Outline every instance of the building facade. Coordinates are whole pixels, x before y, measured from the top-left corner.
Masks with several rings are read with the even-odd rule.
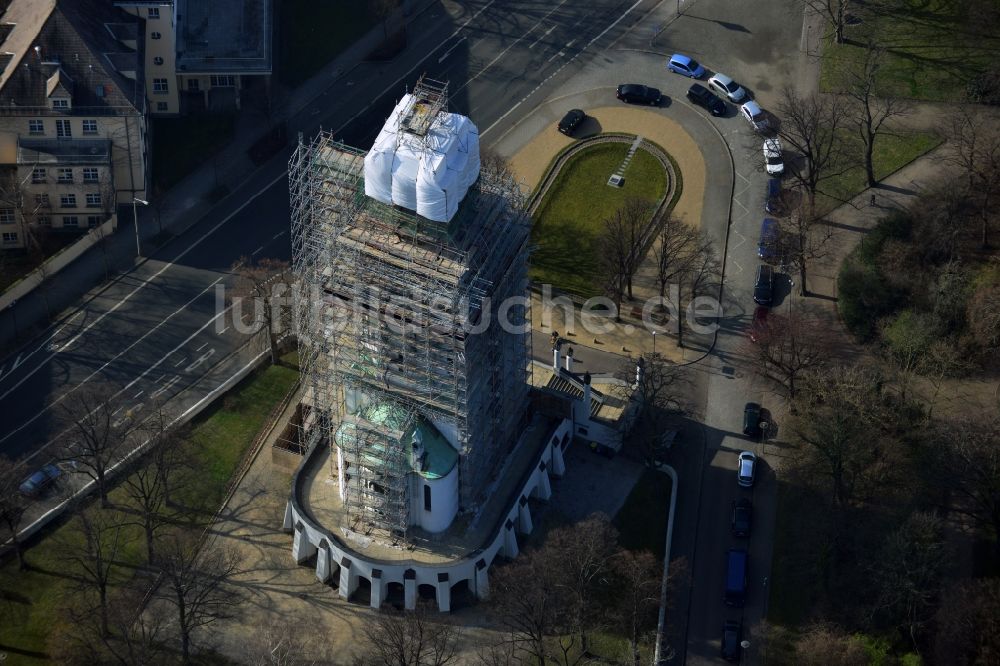
[[[13,0],[0,4],[0,66],[0,218],[0,249],[27,248],[43,233],[50,231],[83,231],[109,222],[115,226],[117,206],[146,196],[148,170],[144,88],[135,20],[100,0]]]
[[[225,2],[200,0],[116,0],[115,5],[142,20],[142,30],[145,43],[144,62],[145,80],[150,112],[154,114],[176,114],[194,110],[240,108],[243,92],[253,80],[269,77],[271,73],[273,36],[273,3],[269,0],[229,0]]]

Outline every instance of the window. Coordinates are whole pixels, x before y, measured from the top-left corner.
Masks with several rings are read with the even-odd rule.
[[[97,121],[93,119],[83,119],[82,122],[82,133],[85,135],[96,135],[98,132]]]
[[[44,124],[42,120],[29,120],[29,134],[34,135],[40,135],[44,134]]]
[[[424,505],[424,511],[432,511],[431,497],[432,495],[430,486],[425,484],[423,487]]]
[[[235,77],[232,75],[211,75],[210,80],[212,87],[235,87]]]
[[[168,93],[168,80],[165,78],[153,78],[153,92],[156,94],[164,94]]]
[[[199,79],[193,78],[191,79],[187,79],[187,89],[194,92],[199,91],[200,83]]]
[[[58,176],[58,182],[64,184],[69,183],[73,183],[73,172],[72,168],[60,168],[57,170]]]
[[[83,177],[83,183],[97,183],[99,178],[98,175],[98,169],[94,167],[86,167],[82,169]]]
[[[0,208],[0,225],[7,225],[15,223],[15,212],[13,208]]]
[[[57,109],[67,109],[70,107],[70,103],[68,99],[52,99],[52,108]]]
[[[63,194],[60,198],[60,204],[62,208],[75,208],[77,204],[76,203],[76,194]]]
[[[149,19],[160,19],[160,11],[158,7],[150,7],[147,11],[147,15]]]
[[[77,228],[79,225],[79,221],[77,216],[65,216],[62,218],[63,222],[63,227],[68,228]]]
[[[151,39],[155,40],[159,40],[162,36],[160,32],[154,31],[150,34]]]
[[[100,224],[100,216],[87,216],[87,222],[88,228],[92,229],[96,227]]]
[[[47,173],[45,168],[34,168],[32,171],[32,183],[42,183],[46,182],[47,178]]]
[[[35,194],[35,202],[37,207],[49,207],[50,205],[49,196],[46,192],[42,194]]]
[[[62,138],[72,138],[72,133],[70,121],[67,119],[65,120],[56,120],[57,137]]]
[[[2,234],[2,243],[6,245],[17,244],[17,233],[12,233],[6,232]]]
[[[101,195],[98,193],[87,193],[86,196],[86,206],[89,208],[97,208],[101,207]]]
[[[51,217],[47,215],[39,216],[36,219],[37,224],[46,227],[51,227],[52,221]]]
[[[163,58],[159,56],[155,56],[153,59],[154,66],[155,65],[159,66],[164,64],[164,60]]]

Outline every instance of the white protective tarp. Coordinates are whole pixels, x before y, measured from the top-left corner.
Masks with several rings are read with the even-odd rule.
[[[451,219],[468,190],[478,177],[480,167],[478,130],[469,118],[461,115],[441,112],[424,138],[402,135],[399,126],[402,114],[409,104],[412,96],[407,93],[397,105],[365,158],[365,195],[387,204],[399,205],[431,220],[446,222]]]

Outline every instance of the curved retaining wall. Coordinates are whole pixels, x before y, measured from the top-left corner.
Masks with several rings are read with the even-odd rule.
[[[534,528],[528,502],[529,497],[545,501],[551,496],[550,476],[560,477],[565,473],[564,452],[572,438],[572,422],[565,419],[552,428],[532,465],[508,500],[509,506],[485,543],[469,556],[444,564],[430,564],[407,560],[383,560],[367,557],[353,550],[330,531],[323,527],[304,509],[299,497],[300,481],[319,462],[318,446],[308,453],[293,478],[291,497],[286,506],[283,529],[293,534],[293,556],[298,564],[316,555],[316,577],[326,584],[339,570],[339,596],[348,600],[364,577],[371,585],[371,607],[378,609],[386,598],[389,584],[397,583],[403,586],[405,609],[415,609],[419,585],[432,585],[435,589],[438,609],[443,612],[451,611],[451,587],[464,581],[477,598],[484,599],[489,595],[488,571],[498,555],[511,560],[519,554],[518,534],[529,535]]]

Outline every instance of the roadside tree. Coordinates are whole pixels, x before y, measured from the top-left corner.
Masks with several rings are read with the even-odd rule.
[[[272,364],[280,365],[280,357],[278,344],[282,336],[289,328],[291,313],[290,303],[292,274],[288,262],[269,258],[257,260],[243,256],[232,267],[234,278],[232,300],[234,307],[234,314],[244,325],[248,324],[252,326],[252,332],[257,333],[262,330],[269,346]],[[246,313],[245,306],[248,301],[252,306],[252,312]]]
[[[851,4],[851,0],[799,0],[802,4],[821,16],[832,26],[836,43],[842,45],[845,41],[844,31],[849,17],[848,11]]]
[[[4,541],[9,539],[17,556],[20,570],[26,569],[22,545],[18,536],[27,506],[26,499],[21,495],[19,488],[24,470],[6,457],[0,456],[0,522],[3,526],[6,537]]]
[[[762,328],[755,343],[747,341],[743,346],[748,359],[758,374],[775,382],[782,386],[790,399],[795,399],[801,379],[806,373],[818,370],[829,360],[831,349],[827,333],[817,320],[795,313],[784,316],[771,315],[766,328]]]
[[[878,182],[875,177],[873,159],[875,142],[884,130],[885,123],[891,119],[905,115],[909,112],[909,104],[903,100],[889,97],[883,97],[878,94],[878,76],[885,59],[885,48],[869,40],[862,59],[848,74],[849,81],[846,93],[855,102],[850,116],[855,125],[864,149],[864,163],[868,187],[875,187]]]
[[[636,400],[635,422],[629,430],[628,439],[640,446],[640,454],[646,462],[653,462],[658,458],[664,433],[669,430],[671,424],[677,424],[687,411],[687,406],[683,398],[689,385],[689,380],[683,368],[666,359],[659,354],[647,353],[637,358],[623,361],[616,375],[624,384],[619,397],[625,401]],[[636,371],[641,365],[641,372]]]

